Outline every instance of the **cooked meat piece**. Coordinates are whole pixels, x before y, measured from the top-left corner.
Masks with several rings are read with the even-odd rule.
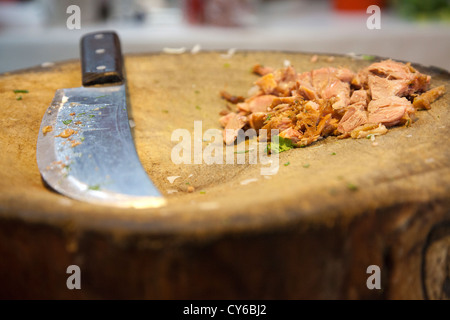
[[[402,98],[395,96],[390,96],[392,97],[387,97],[376,100],[373,100],[369,103],[368,108],[369,113],[368,118],[368,123],[381,123],[388,127],[398,124],[405,115],[413,114],[415,111],[410,102],[406,98]]]
[[[369,66],[368,70],[371,74],[386,78],[390,80],[395,79],[410,80],[410,76],[412,72],[408,66],[402,63],[391,60],[386,60],[374,63]]]
[[[251,113],[250,112],[250,108],[248,103],[244,102],[240,103],[239,103],[236,105],[239,112]]]
[[[299,143],[301,138],[302,138],[302,134],[297,130],[296,130],[291,127],[289,128],[284,130],[278,135],[281,137],[287,139],[289,139],[295,144]]]
[[[329,85],[330,79],[330,72],[329,68],[321,68],[319,69],[313,70],[311,73],[311,78],[312,84],[315,90],[321,95],[322,95],[323,90]]]
[[[252,113],[248,118],[249,123],[250,127],[256,130],[258,130],[262,128],[267,117],[267,114],[263,112],[254,112],[256,113]]]
[[[301,87],[296,92],[307,98],[317,99],[316,92],[321,98],[328,99],[335,98],[333,104],[333,108],[337,110],[345,108],[349,105],[350,99],[350,80],[354,77],[354,73],[347,69],[323,68],[311,71],[312,81],[312,85],[315,91],[310,90],[305,92],[305,89],[309,89],[305,86]]]
[[[267,108],[271,106],[275,98],[276,99],[278,98],[277,97],[273,95],[261,95],[263,96],[258,96],[250,99],[245,102],[248,104],[248,108],[250,112],[268,112]]]
[[[234,115],[234,116],[229,119],[225,127],[225,130],[223,131],[224,141],[227,144],[232,144],[236,140],[239,130],[243,128],[247,123],[247,117],[237,114]]]
[[[361,103],[367,106],[368,96],[367,91],[363,89],[359,89],[354,91],[351,96],[350,101],[349,103],[352,104]]]
[[[275,112],[280,113],[284,111],[290,110],[292,105],[292,103],[281,103],[272,108],[268,108]]]
[[[236,114],[235,112],[231,112],[226,115],[223,116],[219,119],[220,125],[221,123],[222,127],[226,127],[229,121],[236,116]]]
[[[364,68],[359,71],[351,82],[352,86],[359,88],[366,89],[368,86],[368,80],[369,72],[369,68]]]
[[[220,92],[221,97],[226,100],[230,102],[231,103],[235,104],[246,101],[245,100],[245,98],[241,96],[236,96],[232,95],[224,90]]]
[[[369,123],[364,125],[363,125],[356,128],[351,132],[351,137],[356,139],[361,138],[366,138],[370,135],[376,136],[378,135],[382,135],[386,134],[388,130],[387,129],[383,124],[377,124]]]
[[[431,77],[420,73],[409,64],[405,64],[389,60],[382,61],[372,64],[368,69],[371,74],[379,78],[384,78],[386,81],[399,80],[391,85],[396,87],[395,91],[395,95],[401,96],[405,96],[420,92],[426,91],[428,89]],[[383,90],[378,90],[379,94]],[[383,95],[387,97],[387,94]],[[370,81],[370,76],[368,80]]]
[[[295,69],[291,66],[288,66],[288,67],[276,70],[274,73],[277,82],[286,82],[284,83],[295,82],[297,79],[297,73]]]
[[[345,68],[330,68],[331,70],[335,75],[338,79],[344,82],[351,83],[351,82],[355,76],[355,73],[349,69]]]
[[[311,72],[302,72],[304,73],[299,73],[297,76],[297,82],[299,85],[303,85],[312,86],[312,77]]]
[[[439,87],[433,88],[417,97],[414,98],[413,104],[414,108],[418,110],[423,109],[430,109],[431,107],[431,103],[432,103],[443,95],[444,95],[446,90],[444,85]]]
[[[295,100],[299,100],[298,99],[297,97],[275,97],[277,98],[273,99],[272,103],[270,106],[271,110],[272,109],[281,104],[291,104],[295,102]]]
[[[293,125],[293,121],[291,118],[287,117],[281,117],[271,120],[270,128],[273,129],[278,129],[280,132],[285,130],[292,126]]]
[[[359,107],[362,106],[357,104],[354,106],[350,106],[340,121],[337,128],[339,132],[344,133],[350,132],[357,127],[367,123],[368,119],[367,113],[364,109],[364,107]]]
[[[277,88],[277,83],[275,80],[274,73],[270,73],[265,75],[255,82],[256,85],[260,87],[261,90],[265,95],[274,93],[276,88]]]
[[[368,84],[371,94],[372,99],[374,100],[386,97],[393,96],[398,96],[400,97],[405,95],[408,91],[408,86],[410,82],[409,80],[387,80],[389,79],[371,75],[369,75],[368,80]]]
[[[293,95],[302,97],[303,98],[308,100],[312,100],[319,99],[319,96],[316,91],[312,85],[306,84],[301,84],[297,83],[298,86],[296,90],[293,91]]]
[[[305,103],[306,110],[308,110],[308,108],[310,108],[317,111],[320,109],[320,105],[316,102],[312,101],[309,101]]]
[[[257,64],[252,68],[252,72],[258,75],[263,76],[267,74],[271,73],[275,70],[273,68],[269,67],[265,67],[259,64]]]
[[[348,106],[350,101],[350,84],[339,80],[334,80],[326,87],[325,87],[322,93],[322,98],[326,99],[330,99],[334,97],[338,99],[332,104],[334,109],[340,109],[344,108]]]
[[[305,99],[311,100],[318,99],[319,95],[316,90],[313,86],[312,83],[312,79],[311,72],[304,72],[302,73],[297,75],[297,80],[294,88],[292,92],[293,97],[294,96],[300,96],[304,98]]]
[[[410,85],[409,86],[409,90],[408,95],[415,94],[413,93],[423,92],[429,89],[431,78],[430,76],[422,74],[418,74],[416,73],[411,81]]]

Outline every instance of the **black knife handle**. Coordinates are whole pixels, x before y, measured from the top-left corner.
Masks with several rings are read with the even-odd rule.
[[[81,54],[82,76],[82,82],[83,86],[89,86],[103,84],[117,84],[125,82],[123,70],[123,59],[121,51],[120,41],[118,36],[115,32],[109,31],[100,31],[98,32],[91,33],[84,35],[81,39]]]

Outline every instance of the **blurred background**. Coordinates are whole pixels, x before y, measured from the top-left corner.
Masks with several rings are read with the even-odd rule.
[[[324,53],[348,53],[377,55],[435,66],[450,70],[450,0],[148,0],[0,0],[0,73],[79,57],[79,38],[85,33],[104,29],[115,30],[120,36],[124,53],[158,52],[166,48],[184,48],[189,51],[194,47],[204,50],[226,50],[233,48],[240,50],[279,50]],[[369,29],[366,23],[371,14],[366,12],[368,6],[374,4],[381,8],[381,29]],[[69,29],[66,22],[73,12],[67,13],[69,5],[79,5],[81,13],[80,29]]]

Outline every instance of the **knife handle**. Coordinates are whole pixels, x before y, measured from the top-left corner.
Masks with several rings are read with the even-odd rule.
[[[84,35],[81,39],[81,55],[82,77],[82,82],[83,86],[89,86],[103,84],[118,84],[124,82],[123,61],[119,37],[115,32],[109,31],[101,31]]]

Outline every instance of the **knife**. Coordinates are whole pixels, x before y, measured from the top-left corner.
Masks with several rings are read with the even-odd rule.
[[[166,201],[147,175],[138,157],[131,133],[127,109],[126,84],[119,38],[115,32],[105,31],[86,34],[81,39],[82,87],[57,90],[51,104],[43,116],[38,136],[36,156],[39,170],[44,181],[48,186],[61,194],[75,199],[92,203],[120,207],[142,208],[163,206]]]

